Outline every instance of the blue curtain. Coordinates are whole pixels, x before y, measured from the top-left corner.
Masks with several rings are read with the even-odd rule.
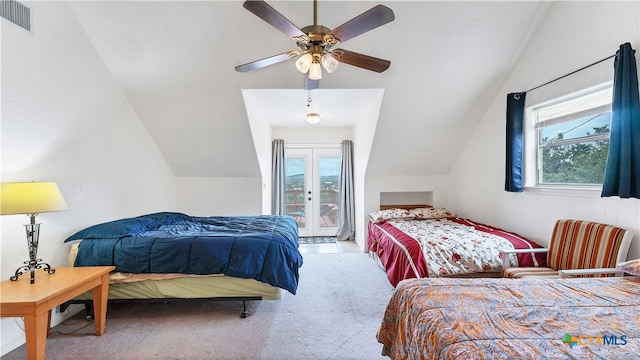
[[[523,146],[524,111],[526,92],[520,92],[518,93],[510,93],[507,95],[506,132],[506,156],[505,179],[505,190],[509,192],[523,192],[522,180]]]
[[[609,150],[605,172],[601,197],[618,196],[622,198],[640,198],[640,104],[637,69],[634,51],[629,43],[622,44],[616,54],[614,66],[614,77],[611,126]]]

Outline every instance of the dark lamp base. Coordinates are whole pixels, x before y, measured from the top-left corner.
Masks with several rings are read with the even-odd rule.
[[[23,262],[27,265],[22,266],[16,270],[15,275],[10,277],[10,281],[17,281],[20,276],[26,274],[28,271],[30,274],[30,282],[31,284],[35,283],[35,271],[38,269],[42,269],[48,273],[51,274],[55,273],[55,269],[51,268],[49,264],[41,262],[41,259],[37,259],[35,263],[30,262],[32,261],[27,261]]]

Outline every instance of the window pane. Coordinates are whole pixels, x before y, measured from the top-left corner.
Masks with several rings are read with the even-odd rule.
[[[320,175],[321,197],[321,204],[331,203],[332,204],[337,204],[337,194],[339,187],[340,159],[339,157],[321,157],[319,160]]]
[[[339,186],[340,164],[340,157],[320,157],[319,159],[321,196],[320,207],[321,227],[336,227],[337,225],[338,196]]]
[[[540,144],[545,144],[554,142],[560,140],[566,140],[585,137],[598,134],[609,133],[610,131],[611,111],[597,115],[584,117],[577,119],[557,124],[546,126],[541,128]]]
[[[609,140],[604,141],[597,141],[566,145],[550,146],[542,148],[540,152],[542,155],[542,183],[551,184],[602,184],[604,176],[604,172],[609,144]]]
[[[295,218],[299,227],[304,227],[305,221],[305,211],[304,213],[305,199],[304,189],[305,183],[305,158],[285,157],[285,181],[286,203],[286,214],[287,214]]]
[[[565,95],[530,108],[531,114],[528,118],[528,129],[525,134],[527,143],[532,145],[527,147],[525,170],[529,187],[535,182],[536,185],[569,185],[566,187],[578,187],[593,188],[603,183],[605,165],[608,153],[611,117],[612,83],[606,83]]]

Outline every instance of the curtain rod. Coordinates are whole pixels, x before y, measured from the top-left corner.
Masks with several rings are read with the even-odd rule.
[[[612,55],[600,60],[569,73],[552,80],[545,83],[537,86],[526,91],[527,93],[529,92],[537,89],[564,78],[578,72],[586,69],[590,67],[598,64],[614,57],[618,54],[617,53],[613,55]]]

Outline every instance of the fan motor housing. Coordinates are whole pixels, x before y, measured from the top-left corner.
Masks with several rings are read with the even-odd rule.
[[[332,30],[322,25],[311,25],[305,27],[300,30],[305,33],[306,33],[309,38],[309,42],[314,43],[322,43],[324,40],[324,36]]]

